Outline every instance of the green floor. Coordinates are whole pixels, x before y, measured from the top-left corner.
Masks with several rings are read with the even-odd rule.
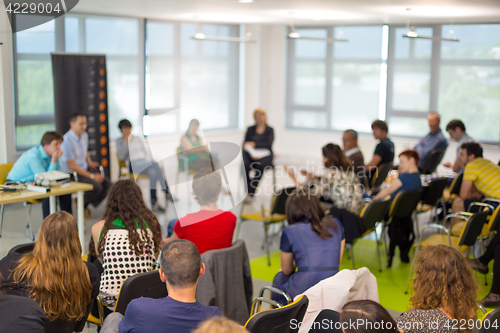
[[[385,268],[385,263],[381,272],[379,272],[378,267],[375,241],[367,239],[359,239],[354,246],[355,262],[356,268],[367,267],[377,279],[380,303],[386,308],[398,311],[403,312],[412,307],[409,304],[410,294],[405,295],[409,272],[410,268],[409,264],[400,263],[397,251],[393,263],[392,268]],[[267,266],[267,260],[265,255],[251,260],[252,277],[267,281],[270,281],[270,286],[275,275],[280,268],[280,261],[279,250],[271,254],[271,266]],[[489,291],[491,284],[491,274],[488,275],[488,286],[484,287],[484,276],[476,272],[478,280],[479,290],[479,299],[482,299]],[[340,268],[341,269],[351,269],[349,251],[345,251]],[[384,250],[381,246],[381,254]]]

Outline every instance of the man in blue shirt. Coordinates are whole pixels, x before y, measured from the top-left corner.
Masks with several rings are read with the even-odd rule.
[[[201,322],[213,317],[222,315],[216,306],[205,306],[197,302],[195,298],[197,284],[200,276],[204,275],[205,267],[197,248],[193,243],[187,240],[174,240],[163,247],[159,272],[160,278],[166,285],[168,296],[161,299],[154,299],[142,297],[130,302],[123,317],[119,322],[121,315],[115,313],[108,316],[102,328],[101,333],[116,331],[116,325],[119,320],[118,329],[119,333],[148,333],[152,332],[163,333],[191,333]]]
[[[439,149],[446,150],[448,143],[442,132],[440,128],[440,118],[439,114],[435,112],[428,113],[428,124],[431,131],[425,137],[421,139],[414,149],[419,153],[420,161],[418,167],[421,171],[425,168],[427,161],[431,154],[432,150]]]
[[[61,169],[66,172],[75,171],[78,175],[78,182],[88,183],[93,185],[93,190],[84,193],[84,206],[86,210],[86,215],[89,216],[90,212],[87,205],[92,204],[95,208],[103,201],[107,194],[110,187],[110,182],[96,170],[101,165],[91,159],[88,152],[89,142],[88,135],[86,131],[87,127],[87,118],[85,114],[75,113],[70,118],[70,130],[64,134],[64,140],[62,146],[63,154],[61,158]]]
[[[59,159],[63,153],[61,149],[61,145],[63,141],[63,137],[60,133],[54,132],[46,132],[41,139],[41,144],[34,147],[23,153],[19,159],[15,163],[8,175],[7,179],[11,181],[22,182],[33,182],[36,174],[56,170],[61,170]],[[58,196],[61,210],[72,213],[71,202],[71,195]],[[44,219],[50,214],[49,199],[45,198],[42,202],[42,207]]]

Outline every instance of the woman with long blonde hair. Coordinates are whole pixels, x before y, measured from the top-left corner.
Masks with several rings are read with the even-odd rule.
[[[44,311],[48,320],[46,332],[69,332],[82,330],[91,303],[91,299],[97,296],[99,288],[99,277],[96,267],[90,263],[83,262],[81,258],[82,248],[79,240],[77,223],[75,217],[68,213],[61,211],[49,215],[43,222],[38,233],[38,239],[34,246],[33,251],[25,254],[10,251],[7,256],[0,260],[0,273],[5,277],[2,286],[6,294],[31,297]]]
[[[403,313],[397,320],[404,327],[410,327],[412,323],[421,323],[424,329],[418,329],[414,326],[410,329],[403,329],[405,333],[419,332],[454,332],[467,333],[477,331],[477,306],[476,302],[478,286],[474,275],[471,266],[459,251],[448,246],[438,245],[425,248],[419,252],[416,263],[416,273],[413,285],[414,293],[410,300],[413,308]],[[433,323],[438,323],[438,327],[432,327]],[[456,330],[448,329],[455,326]]]

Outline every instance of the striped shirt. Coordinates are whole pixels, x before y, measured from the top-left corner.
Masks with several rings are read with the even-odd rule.
[[[500,166],[496,165],[490,161],[480,157],[479,157],[466,164],[463,180],[472,180],[477,189],[486,197],[489,198],[500,199]]]

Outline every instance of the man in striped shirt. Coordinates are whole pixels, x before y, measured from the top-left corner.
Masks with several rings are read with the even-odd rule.
[[[473,202],[481,201],[484,197],[498,199],[500,200],[500,167],[492,162],[483,158],[483,150],[479,144],[474,142],[462,143],[459,157],[463,165],[465,163],[465,169],[459,197],[454,200],[452,207],[453,213],[467,210],[470,204]]]

